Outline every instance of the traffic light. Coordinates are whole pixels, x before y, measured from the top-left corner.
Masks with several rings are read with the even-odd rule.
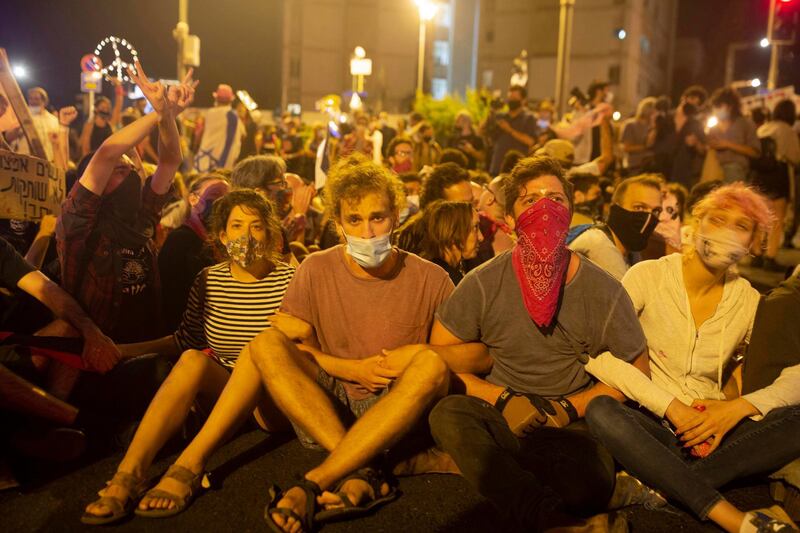
[[[797,28],[798,16],[800,1],[796,0],[778,0],[775,3],[775,9],[769,37],[770,41],[787,42],[794,42]]]

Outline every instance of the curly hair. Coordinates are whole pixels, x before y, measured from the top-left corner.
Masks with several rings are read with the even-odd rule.
[[[399,212],[405,205],[405,196],[403,184],[397,177],[384,167],[367,158],[363,154],[355,153],[340,160],[329,173],[325,187],[324,199],[327,212],[334,220],[340,220],[342,201],[352,205],[356,204],[367,195],[373,193],[386,194],[393,212]]]
[[[573,188],[571,183],[567,180],[562,165],[557,160],[545,154],[521,159],[513,169],[509,177],[503,183],[506,214],[513,216],[515,203],[528,182],[542,176],[549,175],[555,176],[561,183],[568,201],[571,213],[573,209]]]
[[[238,206],[246,213],[259,216],[264,225],[267,238],[266,249],[271,260],[275,261],[280,259],[280,251],[282,247],[282,235],[280,223],[277,217],[276,210],[271,202],[253,189],[238,189],[230,192],[214,202],[209,223],[209,238],[214,249],[223,257],[227,257],[227,250],[220,240],[219,235],[226,230],[228,221],[234,208]]]

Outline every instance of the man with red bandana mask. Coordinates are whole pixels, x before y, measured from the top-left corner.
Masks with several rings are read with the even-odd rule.
[[[606,350],[623,360],[639,365],[646,358],[646,341],[630,300],[621,284],[591,262],[567,249],[565,242],[571,215],[571,188],[558,161],[543,155],[520,160],[505,184],[506,222],[519,236],[515,247],[468,274],[438,311],[431,336],[431,345],[461,345],[478,341],[488,346],[488,354],[459,355],[458,350],[442,353],[451,370],[459,375],[464,394],[452,395],[440,401],[430,414],[431,431],[438,445],[450,454],[465,478],[504,515],[512,518],[521,529],[543,531],[557,527],[583,529],[609,520],[604,514],[586,521],[569,515],[587,516],[649,496],[639,483],[615,483],[614,462],[587,430],[582,418],[587,403],[596,396],[609,395],[622,402],[623,394],[593,379],[584,369],[585,362]],[[489,373],[485,380],[473,374]]]

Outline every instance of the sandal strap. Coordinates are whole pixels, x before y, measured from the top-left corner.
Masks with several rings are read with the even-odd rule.
[[[129,473],[118,471],[114,475],[111,480],[107,481],[106,486],[117,485],[127,489],[132,494],[136,493],[143,483],[143,480]]]
[[[196,474],[190,470],[182,466],[173,463],[167,470],[166,473],[161,477],[174,479],[188,486],[193,490],[196,488],[195,485],[199,486],[199,482],[202,477],[202,473]]]
[[[179,465],[173,464],[168,469],[161,479],[168,478],[173,479],[186,486],[190,490],[183,496],[161,489],[153,488],[146,492],[145,497],[149,499],[167,499],[174,502],[178,506],[184,506],[192,497],[197,491],[200,486],[202,478],[202,473],[196,474],[190,470]]]

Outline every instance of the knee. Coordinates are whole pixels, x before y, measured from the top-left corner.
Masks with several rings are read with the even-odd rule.
[[[414,377],[414,382],[423,392],[427,392],[444,395],[446,393],[449,383],[449,370],[447,365],[441,357],[435,352],[431,350],[423,350],[414,356],[411,361],[407,370],[413,369]]]
[[[437,442],[441,444],[453,439],[452,437],[457,436],[466,425],[467,419],[471,410],[470,406],[476,399],[461,395],[450,395],[440,400],[434,407],[429,414],[428,419],[431,432]]]
[[[288,346],[292,343],[285,335],[275,328],[270,328],[257,335],[246,347],[244,351],[248,352],[251,360],[256,367],[263,371],[268,371],[274,368],[275,364],[281,360],[281,356],[289,353]]]
[[[211,364],[215,364],[208,355],[198,350],[191,349],[183,352],[170,375],[202,374]]]
[[[587,422],[592,428],[603,427],[607,425],[611,419],[615,417],[622,405],[610,396],[599,396],[590,401],[585,412],[585,418]]]

